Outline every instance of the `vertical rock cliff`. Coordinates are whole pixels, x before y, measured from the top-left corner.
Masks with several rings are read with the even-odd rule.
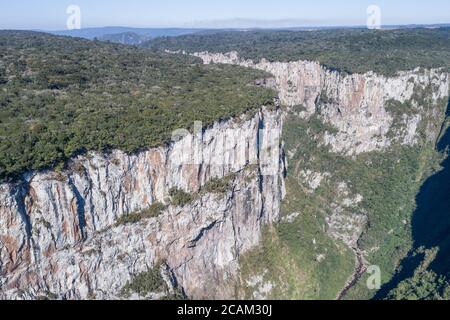
[[[329,70],[315,62],[304,61],[286,62],[270,62],[264,59],[257,63],[250,60],[241,60],[237,52],[233,52],[224,54],[203,52],[192,54],[203,60],[205,64],[216,63],[232,64],[264,70],[274,75],[281,103],[287,106],[302,106],[306,109],[299,114],[304,118],[308,118],[318,113],[324,121],[336,129],[335,134],[328,132],[323,143],[331,146],[334,152],[352,155],[370,152],[376,150],[383,150],[393,142],[387,135],[394,124],[394,116],[387,108],[388,104],[393,101],[400,103],[410,102],[424,91],[431,99],[431,103],[447,98],[449,89],[448,73],[438,69],[405,71],[394,77],[381,76],[371,72],[364,74],[345,75],[338,72]],[[404,144],[412,145],[416,143],[415,137],[419,123],[422,119],[417,113],[428,106],[420,105],[420,101],[414,101],[409,115],[405,114],[402,120],[404,125],[403,132],[398,132],[397,138],[401,137]],[[430,136],[431,141],[436,138],[435,134]]]
[[[240,255],[259,243],[262,225],[279,220],[279,207],[283,192],[284,157],[280,139],[282,124],[280,111],[263,108],[257,115],[218,123],[206,129],[182,135],[169,146],[131,155],[118,151],[105,155],[93,153],[73,159],[67,171],[27,173],[20,182],[0,184],[0,297],[34,299],[40,297],[52,297],[68,299],[111,299],[123,297],[124,287],[149,270],[163,266],[161,273],[167,284],[165,292],[129,292],[133,298],[160,298],[175,290],[193,298],[227,298],[232,296]],[[167,203],[160,215],[132,223],[119,223],[123,218],[152,206],[158,203]],[[190,194],[188,201],[172,204],[169,196],[171,189]],[[221,181],[227,181],[226,189],[214,187]]]
[[[93,153],[73,159],[65,171],[33,172],[25,174],[20,182],[0,184],[0,298],[35,299],[41,297],[73,299],[160,298],[177,294],[195,298],[234,298],[244,282],[252,290],[250,298],[292,298],[279,288],[300,287],[290,291],[302,292],[314,287],[314,293],[296,296],[333,298],[345,285],[344,292],[360,278],[366,264],[380,263],[377,256],[394,256],[397,252],[386,247],[407,234],[409,202],[414,202],[415,188],[405,189],[402,179],[378,188],[396,174],[419,184],[425,164],[415,164],[429,155],[422,151],[435,144],[444,117],[449,88],[448,74],[437,69],[400,72],[396,77],[385,77],[373,73],[346,75],[331,71],[314,62],[300,61],[287,63],[262,61],[258,62],[240,60],[238,53],[216,54],[194,53],[206,63],[227,63],[260,69],[272,73],[283,109],[264,108],[257,114],[217,123],[193,133],[179,132],[181,136],[169,146],[129,155],[117,150],[107,155]],[[294,248],[283,248],[280,252],[292,254],[295,250],[310,270],[319,271],[323,279],[335,280],[328,274],[344,250],[340,244],[352,250],[358,256],[355,274],[344,275],[326,295],[319,295],[325,284],[311,276],[300,266],[301,276],[294,275],[285,282],[281,272],[273,276],[266,266],[257,266],[246,280],[241,274],[241,258],[259,246],[263,240],[263,227],[280,222],[284,224],[297,224],[296,232],[309,246],[297,241]],[[378,207],[383,188],[392,191],[392,199],[385,198],[390,216],[383,216]],[[287,201],[283,202],[287,167],[282,136],[287,140],[286,158],[289,162]],[[311,209],[316,219],[311,225],[300,225]],[[286,269],[297,270],[293,258]],[[386,263],[384,271],[389,274],[394,267]],[[302,247],[313,248],[314,252],[302,252]],[[283,266],[284,261],[275,261],[275,267]],[[316,231],[310,240],[308,228]],[[329,244],[330,237],[338,245],[334,247]],[[323,233],[329,238],[320,242]],[[305,262],[311,254],[313,262]]]
[[[256,84],[269,85],[275,83],[284,111],[284,138],[289,167],[286,180],[287,194],[282,204],[282,222],[274,227],[279,232],[267,234],[264,246],[251,254],[243,275],[244,297],[287,298],[303,299],[316,298],[371,298],[376,293],[365,285],[367,267],[376,266],[382,272],[382,283],[388,281],[395,273],[400,261],[412,247],[411,222],[415,206],[415,198],[424,180],[438,165],[440,155],[436,151],[435,146],[445,120],[449,91],[449,74],[441,69],[424,70],[420,68],[399,72],[394,76],[388,77],[369,72],[364,74],[345,74],[325,68],[318,63],[305,61],[278,62],[242,60],[236,52],[224,53],[192,53],[207,64],[216,63],[233,64],[268,71],[275,79],[262,79]],[[273,252],[266,253],[274,245],[284,254],[273,261],[269,260]],[[356,267],[350,260],[342,244],[354,253]],[[257,266],[258,258],[268,262],[266,266]],[[293,241],[295,233],[301,241]]]

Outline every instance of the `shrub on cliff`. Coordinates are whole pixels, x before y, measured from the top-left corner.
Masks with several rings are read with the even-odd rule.
[[[236,176],[235,174],[231,174],[221,179],[217,178],[212,179],[209,181],[202,187],[201,192],[203,194],[211,193],[214,194],[219,194],[223,195],[229,191],[231,182],[233,181]]]
[[[171,201],[172,205],[182,207],[190,203],[194,200],[194,197],[180,189],[177,188],[173,188],[169,190],[169,196],[171,197]]]
[[[163,213],[163,212],[166,208],[166,206],[158,202],[156,202],[149,207],[143,210],[137,212],[129,213],[131,214],[121,216],[118,220],[116,224],[117,226],[127,224],[133,224],[139,222],[144,219],[152,218],[157,217]]]
[[[166,290],[166,284],[161,274],[161,264],[159,264],[145,272],[139,273],[122,288],[121,293],[123,297],[129,297],[132,293],[136,293],[143,297],[144,297],[151,293],[158,293],[162,292]]]

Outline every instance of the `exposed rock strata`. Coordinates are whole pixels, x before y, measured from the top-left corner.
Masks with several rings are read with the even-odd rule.
[[[400,146],[422,146],[436,143],[440,127],[445,117],[444,105],[447,101],[449,93],[449,76],[445,71],[438,69],[426,70],[418,69],[411,71],[399,72],[395,77],[384,77],[371,72],[364,74],[345,75],[328,69],[315,62],[300,61],[287,63],[267,61],[263,59],[259,62],[240,59],[237,53],[217,54],[203,52],[193,54],[203,60],[205,64],[216,63],[234,64],[263,70],[273,74],[282,104],[291,107],[293,113],[313,126],[320,124],[320,134],[315,130],[308,130],[311,139],[320,147],[327,147],[332,153],[357,159],[356,156],[372,152],[393,152]],[[358,206],[365,200],[362,195],[350,193],[343,181],[336,193],[339,199],[329,204],[330,212],[326,218],[327,232],[330,237],[349,246],[356,254],[356,269],[348,283],[338,296],[341,299],[366,271],[365,253],[358,248],[358,242],[368,222],[367,212]],[[294,172],[308,192],[314,193],[324,180],[333,180],[333,172],[316,172],[302,167],[300,162],[291,164],[295,167]],[[302,151],[302,145],[300,144],[292,150],[286,150],[290,159]],[[303,213],[293,213],[282,220],[288,223]],[[318,256],[317,261],[323,260],[325,256]]]
[[[92,154],[75,159],[68,170],[61,173],[47,172],[28,174],[25,181],[15,184],[0,184],[0,298],[24,298],[31,299],[48,294],[65,299],[118,298],[121,289],[133,276],[150,268],[162,261],[166,263],[187,295],[196,298],[230,298],[233,294],[233,278],[237,271],[239,256],[259,243],[262,225],[279,220],[279,207],[283,192],[284,159],[279,139],[282,128],[280,112],[264,109],[251,119],[217,123],[203,131],[188,135],[169,147],[154,149],[134,155],[116,151],[109,155]],[[143,209],[156,202],[166,202],[170,188],[175,187],[194,194],[211,178],[223,178],[231,173],[236,173],[231,189],[223,195],[206,194],[182,208],[170,206],[161,216],[135,224],[116,226],[118,218],[131,212]]]
[[[409,103],[419,111],[427,110],[428,106],[413,100],[419,90],[430,90],[429,95],[432,103],[449,96],[449,81],[448,74],[438,69],[400,72],[394,77],[381,76],[371,72],[363,74],[344,75],[338,72],[329,70],[315,62],[304,61],[288,62],[270,62],[263,59],[257,63],[250,60],[242,60],[235,51],[227,54],[202,52],[192,54],[203,60],[205,64],[216,63],[232,64],[264,70],[274,75],[280,99],[283,105],[291,106],[302,105],[306,109],[301,115],[306,118],[316,114],[320,115],[323,121],[331,125],[337,132],[326,132],[323,143],[330,146],[334,152],[354,155],[379,150],[383,150],[391,145],[392,140],[389,136],[394,120],[393,116],[386,108],[388,102],[392,100],[402,103]],[[417,127],[420,120],[417,114],[405,115],[404,121],[407,125],[403,143],[409,145],[416,143]]]
[[[168,267],[168,273],[190,298],[233,298],[240,255],[259,244],[263,225],[279,220],[281,199],[284,195],[283,176],[285,165],[281,141],[282,117],[279,111],[265,110],[251,119],[217,123],[205,130],[189,135],[169,146],[131,155],[116,151],[109,155],[93,154],[75,159],[68,170],[61,173],[53,172],[28,173],[19,184],[0,184],[0,298],[18,298],[33,299],[43,296],[71,299],[101,298],[108,299],[119,298],[122,287],[137,274],[165,261]],[[448,75],[437,70],[402,72],[392,79],[369,73],[362,75],[343,75],[326,69],[317,63],[301,61],[288,63],[242,61],[236,53],[224,54],[197,53],[205,63],[230,63],[264,70],[273,74],[282,104],[289,106],[305,106],[300,116],[306,119],[317,116],[331,128],[323,133],[322,142],[333,152],[352,156],[367,152],[385,150],[395,141],[412,146],[418,142],[418,132],[428,107],[415,100],[417,90],[430,90],[431,103],[448,96]],[[174,187],[193,194],[213,178],[223,178],[235,173],[231,187],[225,194],[204,194],[182,208],[170,206],[161,216],[133,224],[116,226],[118,219],[126,214],[143,209],[156,202],[167,202],[169,190]],[[363,200],[357,195],[346,195],[345,199],[333,207],[333,213],[327,220],[330,235],[354,248],[366,221],[365,213],[355,216],[350,209]],[[415,111],[401,115],[401,126],[394,127],[395,116],[387,109],[390,100],[411,104]],[[304,173],[305,183],[312,193],[331,173],[318,173],[297,168]],[[262,285],[256,277],[253,284],[261,286],[254,298],[264,298],[271,289],[271,285]],[[429,139],[435,138],[435,131],[424,129]],[[131,298],[161,298],[158,294],[145,297],[133,296]],[[284,218],[288,221],[301,213],[296,213]]]

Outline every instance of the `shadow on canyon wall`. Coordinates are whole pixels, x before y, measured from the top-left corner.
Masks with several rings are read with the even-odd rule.
[[[450,157],[447,157],[442,164],[443,169],[426,180],[416,198],[417,207],[412,220],[412,233],[414,244],[411,253],[422,247],[426,249],[439,248],[439,252],[434,262],[430,265],[430,269],[440,275],[450,276]],[[396,276],[377,293],[374,299],[382,299],[386,298],[390,291],[395,288],[402,281],[413,276],[416,269],[423,260],[424,255],[420,254],[412,255],[402,261],[400,270]],[[439,152],[445,152],[450,146],[450,128],[448,128],[438,143],[436,147]],[[447,109],[447,117],[450,117],[450,99]]]

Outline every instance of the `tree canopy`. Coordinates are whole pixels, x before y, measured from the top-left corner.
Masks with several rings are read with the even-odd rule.
[[[379,74],[390,75],[403,70],[411,70],[417,67],[431,68],[450,67],[450,28],[441,28],[433,29],[418,28],[414,29],[382,30],[352,29],[340,29],[309,31],[264,31],[207,33],[186,35],[178,37],[162,37],[147,42],[144,46],[155,49],[185,50],[189,52],[207,51],[217,53],[224,53],[236,50],[242,58],[251,59],[258,61],[263,58],[273,61],[289,61],[304,60],[317,61],[329,68],[349,73],[362,73],[373,71]]]
[[[27,170],[50,168],[64,163],[74,155],[91,150],[106,151],[117,148],[129,153],[167,143],[173,130],[180,128],[190,129],[195,121],[202,121],[204,125],[248,112],[256,111],[263,105],[271,105],[276,95],[274,91],[255,85],[255,79],[267,76],[264,72],[232,66],[204,66],[198,58],[150,52],[146,49],[103,42],[56,36],[33,32],[11,31],[0,31],[0,180],[16,176]]]

